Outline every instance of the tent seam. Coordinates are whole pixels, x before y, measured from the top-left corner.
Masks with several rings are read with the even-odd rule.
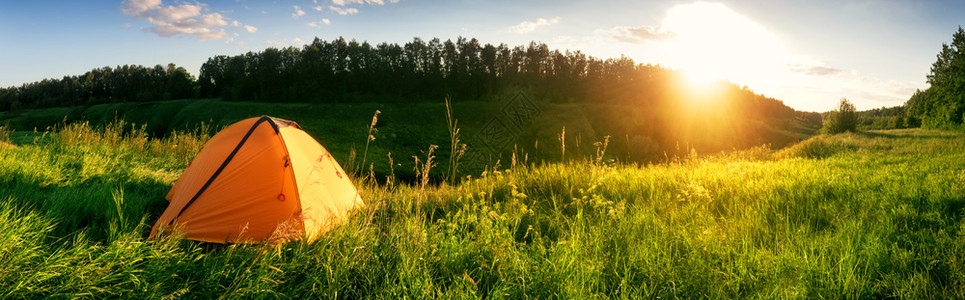
[[[222,172],[247,141],[253,133],[263,122],[267,121],[272,127],[276,134],[281,135],[277,126],[268,116],[263,116],[255,122],[238,144],[219,167],[198,191],[181,209],[168,223],[167,226],[171,225],[174,221],[180,217],[187,208],[197,200],[200,196]]]

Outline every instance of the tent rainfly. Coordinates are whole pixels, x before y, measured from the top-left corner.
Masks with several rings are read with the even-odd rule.
[[[152,228],[150,238],[155,238],[162,232],[176,230],[188,239],[218,243],[258,243],[274,237],[312,240],[343,220],[351,210],[364,204],[361,197],[343,170],[325,148],[292,121],[263,116],[243,120],[230,125],[212,137],[185,170],[166,196],[169,205]]]

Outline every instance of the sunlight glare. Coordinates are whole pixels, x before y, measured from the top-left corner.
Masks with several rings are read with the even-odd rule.
[[[683,69],[682,72],[684,82],[690,89],[697,90],[708,90],[714,87],[719,81],[712,73],[708,72],[695,71],[694,69]]]
[[[775,36],[758,24],[721,4],[700,2],[691,4],[679,5],[669,10],[662,26],[667,30],[676,34],[676,38],[669,41],[665,45],[670,66],[685,71],[695,84],[706,83],[708,79],[717,79],[748,83],[766,80],[780,73],[788,56]]]

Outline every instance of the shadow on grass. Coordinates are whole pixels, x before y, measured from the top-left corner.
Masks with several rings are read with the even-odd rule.
[[[14,131],[9,133],[10,140],[11,144],[19,146],[35,143],[35,141],[39,141],[40,139],[44,139],[48,138],[50,133],[45,134],[44,132],[26,131]]]
[[[74,234],[84,234],[91,240],[105,242],[109,239],[112,224],[117,227],[128,230],[140,230],[145,237],[150,227],[167,206],[167,202],[164,197],[170,188],[169,184],[155,180],[140,178],[133,180],[124,176],[99,175],[90,177],[82,181],[72,182],[63,177],[60,183],[52,183],[36,175],[18,171],[18,175],[0,179],[0,199],[5,199],[15,206],[36,212],[57,222],[51,234],[53,238],[66,238]],[[138,229],[143,218],[145,225]]]

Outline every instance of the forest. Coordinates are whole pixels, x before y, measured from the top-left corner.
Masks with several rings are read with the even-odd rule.
[[[664,101],[680,97],[679,76],[676,72],[659,66],[639,64],[626,57],[601,59],[576,51],[551,50],[545,43],[532,42],[526,46],[482,44],[476,39],[458,38],[454,41],[435,38],[427,41],[417,38],[403,45],[386,43],[375,44],[341,38],[330,41],[317,39],[303,47],[273,48],[232,56],[211,57],[202,65],[198,79],[174,64],[152,67],[134,66],[102,67],[77,76],[69,76],[0,89],[0,110],[70,106],[105,103],[153,101],[201,97],[220,98],[230,101],[281,102],[386,102],[435,101],[449,96],[455,101],[485,100],[503,89],[525,89],[541,100],[554,103],[584,103],[639,104]],[[728,97],[740,98],[755,115],[788,116],[795,112],[780,101],[728,83]]]
[[[965,114],[965,31],[961,27],[953,34],[951,44],[943,44],[941,50],[937,55],[937,59],[926,78],[931,87],[924,90],[917,90],[905,104],[907,125],[911,127],[920,127],[934,129],[952,129],[961,128]]]
[[[193,98],[197,96],[197,81],[188,71],[173,64],[165,66],[146,67],[137,65],[130,65],[96,68],[81,75],[65,76],[61,79],[47,79],[37,82],[23,84],[19,87],[0,88],[0,110],[14,110],[32,108],[44,108],[124,102],[139,102]]]

